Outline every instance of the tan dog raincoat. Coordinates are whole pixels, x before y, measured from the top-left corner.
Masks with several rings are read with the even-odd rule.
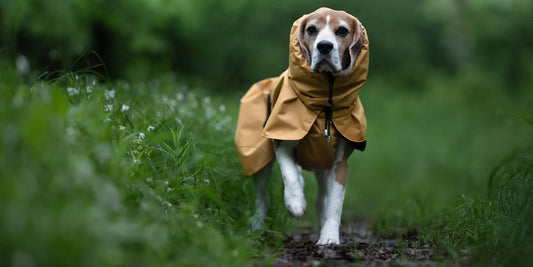
[[[293,23],[290,35],[289,58],[289,68],[278,77],[266,79],[254,84],[242,98],[237,127],[235,142],[239,158],[245,174],[252,175],[261,169],[275,157],[273,140],[300,140],[296,153],[296,162],[306,170],[319,170],[331,168],[335,157],[335,150],[339,138],[346,138],[355,149],[364,150],[366,143],[365,136],[367,125],[363,107],[358,94],[359,89],[366,82],[369,62],[369,44],[366,31],[363,27],[364,40],[362,49],[357,57],[349,74],[334,77],[332,96],[333,103],[331,120],[333,127],[331,127],[331,143],[324,135],[326,120],[325,111],[330,105],[328,101],[329,93],[328,89],[330,85],[325,74],[311,72],[309,62],[302,56],[297,36],[298,27],[302,17]]]

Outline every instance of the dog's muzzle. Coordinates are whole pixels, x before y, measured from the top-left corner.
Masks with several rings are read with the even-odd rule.
[[[317,46],[318,51],[322,54],[328,54],[333,48],[333,43],[332,43],[329,41],[323,40],[318,43]]]
[[[336,49],[334,43],[328,40],[321,40],[315,45],[311,67],[312,71],[317,72],[325,72],[336,73],[341,70],[340,60],[337,54]]]

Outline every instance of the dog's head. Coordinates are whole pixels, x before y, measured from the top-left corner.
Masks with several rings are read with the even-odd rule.
[[[302,55],[308,62],[312,71],[318,73],[324,73],[328,72],[337,75],[341,75],[349,73],[363,45],[364,38],[362,26],[358,19],[343,11],[337,11],[329,9],[321,9],[304,17],[301,21],[298,28],[298,40]]]

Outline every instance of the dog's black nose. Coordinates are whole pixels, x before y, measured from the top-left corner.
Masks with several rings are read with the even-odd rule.
[[[324,40],[322,41],[320,41],[317,45],[317,47],[320,53],[325,54],[329,53],[333,48],[333,44],[331,42]]]

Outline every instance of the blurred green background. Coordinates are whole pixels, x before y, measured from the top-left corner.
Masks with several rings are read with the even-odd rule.
[[[302,15],[324,5],[336,9],[342,9],[358,17],[368,29],[371,43],[371,78],[384,77],[417,90],[422,88],[428,73],[436,72],[452,75],[475,71],[487,79],[489,84],[496,83],[509,93],[531,87],[533,28],[531,24],[533,4],[528,0],[484,1],[479,0],[435,1],[414,0],[354,1],[293,1],[287,2],[227,0],[212,1],[168,0],[65,0],[7,0],[0,3],[2,49],[14,60],[19,55],[26,55],[32,69],[50,71],[72,69],[81,64],[92,66],[103,61],[111,78],[144,79],[163,72],[173,71],[190,79],[197,79],[210,84],[248,84],[264,77],[278,75],[287,63],[288,35],[291,23]],[[84,54],[94,50],[99,56]]]
[[[288,33],[294,20],[322,6],[345,10],[359,18],[368,31],[370,42],[370,68],[368,80],[360,93],[369,122],[367,151],[352,155],[343,219],[347,226],[358,220],[368,224],[377,237],[398,237],[408,229],[418,228],[421,238],[435,249],[435,259],[453,261],[466,257],[479,264],[526,265],[533,263],[533,197],[533,122],[533,2],[525,0],[475,0],[291,1],[93,0],[5,0],[0,2],[0,218],[0,266],[142,265],[195,265],[202,266],[267,264],[278,255],[283,233],[315,226],[314,195],[317,189],[311,175],[306,172],[308,211],[302,222],[289,218],[283,204],[281,177],[276,170],[270,184],[272,205],[267,222],[268,235],[247,232],[254,215],[251,179],[242,175],[233,145],[239,99],[250,85],[260,79],[279,75],[288,65]]]

